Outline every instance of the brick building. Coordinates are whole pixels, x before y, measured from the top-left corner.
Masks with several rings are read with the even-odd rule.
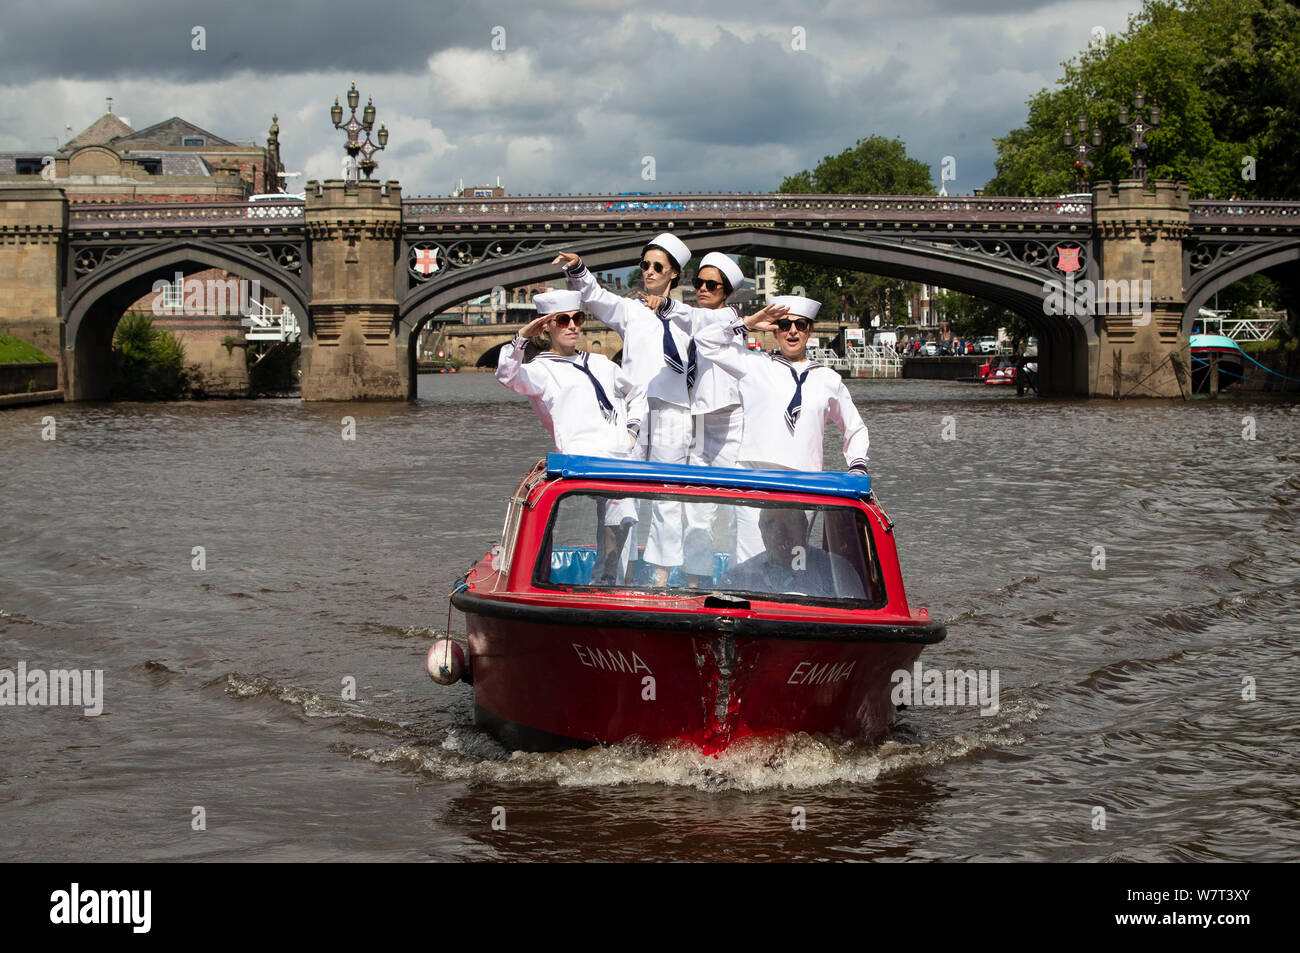
[[[282,191],[278,118],[273,116],[265,146],[230,141],[177,116],[136,131],[125,119],[109,111],[52,153],[30,151],[0,154],[0,183],[48,182],[63,190],[69,203],[120,202],[244,202],[252,195]],[[155,325],[173,331],[186,348],[187,362],[199,366],[207,392],[239,394],[248,386],[243,349],[225,346],[233,338],[243,342],[242,316],[233,301],[247,300],[251,276],[234,275],[217,268],[184,275],[183,288],[196,279],[206,290],[221,292],[219,303],[200,312],[185,306],[185,297],[150,292],[126,309],[153,316]],[[278,312],[280,303],[266,295],[263,302]],[[234,286],[243,294],[233,296],[223,293]],[[175,283],[176,275],[170,274],[159,279]],[[205,292],[205,302],[217,297]]]

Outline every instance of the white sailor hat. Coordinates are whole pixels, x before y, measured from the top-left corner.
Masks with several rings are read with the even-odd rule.
[[[744,281],[743,273],[735,262],[727,255],[717,252],[709,252],[701,261],[697,274],[705,267],[714,267],[718,269],[730,284],[732,291],[740,289]]]
[[[664,249],[676,263],[679,270],[684,269],[691,257],[691,253],[688,247],[673,234],[666,232],[660,234],[648,242],[646,247],[655,246]]]
[[[533,300],[539,315],[548,315],[554,313],[581,310],[581,296],[579,292],[570,290],[557,290],[535,294]]]
[[[768,303],[771,306],[785,307],[789,309],[789,317],[802,317],[815,320],[821,305],[818,301],[805,297],[793,295],[780,295],[772,297]]]

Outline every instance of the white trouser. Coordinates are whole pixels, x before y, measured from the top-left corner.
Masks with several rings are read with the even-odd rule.
[[[648,461],[681,464],[688,463],[692,437],[692,417],[689,409],[666,403],[651,398],[648,426]],[[645,562],[658,566],[671,567],[682,565],[683,559],[682,526],[682,503],[675,501],[656,501],[651,504],[650,527],[644,556]]]
[[[737,458],[743,429],[743,418],[740,406],[736,405],[695,416],[694,439],[691,443],[689,461],[690,465],[734,468],[738,466]],[[685,503],[686,526],[684,548],[684,565],[686,573],[711,579],[714,575],[714,523],[717,511],[717,503]],[[727,506],[726,514],[731,553],[735,556],[737,506]]]

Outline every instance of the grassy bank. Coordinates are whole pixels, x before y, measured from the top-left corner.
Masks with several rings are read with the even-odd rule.
[[[52,359],[36,347],[0,332],[0,364],[47,363],[52,363]]]

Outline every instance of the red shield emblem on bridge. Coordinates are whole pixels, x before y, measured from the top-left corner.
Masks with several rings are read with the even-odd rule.
[[[437,248],[421,248],[415,250],[415,260],[414,269],[421,274],[427,276],[439,271],[438,252]]]
[[[1067,274],[1077,271],[1082,267],[1079,259],[1081,248],[1076,246],[1071,248],[1063,247],[1057,247],[1058,260],[1055,266],[1057,270]]]

